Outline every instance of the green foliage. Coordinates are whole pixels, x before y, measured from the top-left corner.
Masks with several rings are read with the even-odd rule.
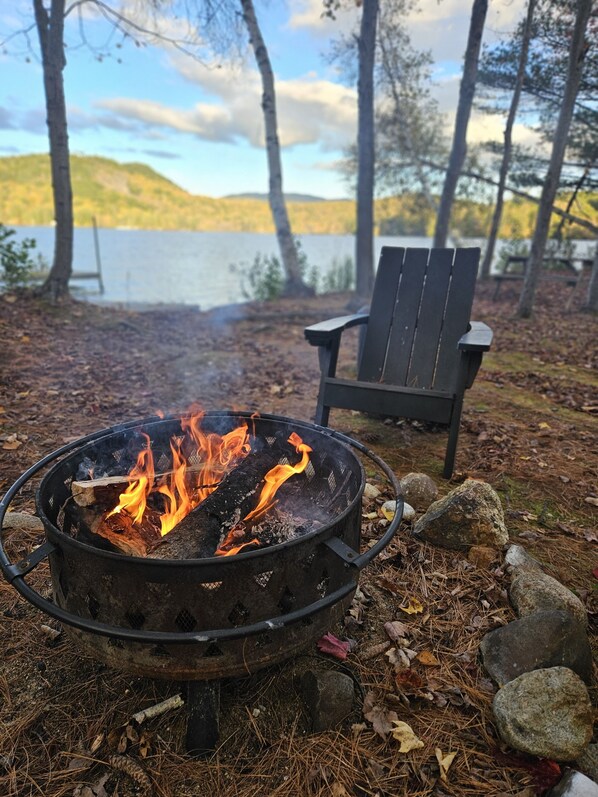
[[[264,255],[257,253],[253,262],[242,279],[242,292],[246,299],[260,301],[270,301],[280,297],[284,283],[283,269],[280,260],[274,255]]]
[[[334,258],[331,266],[328,272],[323,277],[320,293],[324,293],[344,292],[353,290],[355,282],[355,269],[353,260],[349,255],[342,259]]]
[[[31,258],[30,253],[36,246],[36,240],[27,237],[18,243],[12,239],[16,232],[0,223],[0,279],[5,289],[10,290],[25,288],[31,283],[32,273],[36,266],[36,262]]]

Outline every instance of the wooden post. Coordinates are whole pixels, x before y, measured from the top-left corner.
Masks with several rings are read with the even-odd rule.
[[[104,292],[104,287],[102,275],[101,258],[100,254],[99,241],[97,226],[97,222],[95,216],[92,219],[93,226],[94,244],[95,256],[100,292],[102,295]]]

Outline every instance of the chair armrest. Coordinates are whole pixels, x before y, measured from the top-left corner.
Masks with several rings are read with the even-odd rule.
[[[458,349],[466,351],[488,351],[491,345],[493,336],[493,331],[484,322],[470,322],[470,330],[462,336],[458,343]]]
[[[369,313],[360,313],[336,318],[320,322],[305,328],[304,333],[305,337],[310,344],[316,346],[326,345],[334,339],[339,338],[344,330],[354,326],[366,323],[369,319]]]

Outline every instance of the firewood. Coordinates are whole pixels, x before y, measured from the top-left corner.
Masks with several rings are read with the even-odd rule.
[[[127,555],[144,557],[161,542],[160,526],[156,511],[146,510],[143,524],[135,524],[132,518],[124,512],[108,516],[104,514],[99,514],[92,509],[77,506],[72,504],[70,510],[71,518],[76,518],[78,529],[77,539],[103,548],[107,547],[111,549]]]
[[[250,453],[222,480],[219,486],[164,537],[161,545],[147,554],[152,558],[165,559],[177,559],[200,558],[214,555],[222,536],[238,523],[257,505],[265,475],[280,462],[282,455],[280,449],[270,448]]]
[[[76,504],[83,507],[98,505],[109,507],[115,506],[118,502],[118,498],[135,478],[128,475],[117,475],[83,480],[74,480],[71,485],[71,494]],[[203,465],[187,466],[186,475],[202,472]],[[155,475],[155,481],[158,482],[172,475],[174,471],[170,470]]]

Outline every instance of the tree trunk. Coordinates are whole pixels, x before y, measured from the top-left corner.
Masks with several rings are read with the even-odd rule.
[[[473,5],[462,79],[461,83],[451,152],[440,201],[433,243],[433,247],[444,247],[446,243],[452,206],[458,180],[466,156],[466,134],[474,96],[481,42],[488,4],[488,0],[474,0]]]
[[[357,153],[358,160],[355,259],[356,259],[356,292],[358,297],[365,299],[370,298],[374,281],[374,269],[373,234],[374,216],[373,212],[375,147],[374,128],[374,71],[378,6],[378,0],[366,0],[363,5],[360,33],[358,40],[359,60],[358,93],[358,120]]]
[[[277,126],[276,103],[274,77],[267,49],[260,30],[252,0],[240,0],[244,21],[248,31],[251,44],[262,81],[262,105],[265,127],[269,177],[269,200],[284,269],[286,274],[286,281],[283,291],[283,295],[313,295],[314,291],[303,282],[297,250],[291,230],[282,187],[282,170]]]
[[[523,287],[518,306],[517,315],[526,318],[532,314],[535,291],[541,268],[548,234],[553,204],[559,184],[561,171],[567,143],[568,134],[580,81],[585,56],[588,46],[585,40],[585,33],[592,6],[592,0],[577,0],[577,10],[575,24],[571,40],[567,77],[563,97],[556,128],[548,170],[544,181],[536,223]]]
[[[598,243],[596,247],[588,288],[586,304],[584,305],[583,309],[589,312],[598,313]]]
[[[63,76],[63,70],[66,64],[63,39],[65,0],[52,0],[49,13],[43,5],[42,0],[33,0],[34,11],[41,49],[49,142],[55,221],[55,240],[53,264],[47,279],[40,289],[41,295],[49,295],[54,300],[69,293],[68,284],[72,271],[73,247],[73,211],[67,123]]]
[[[504,132],[504,149],[499,174],[499,182],[495,207],[483,261],[481,267],[480,278],[484,280],[489,279],[495,246],[502,215],[506,180],[510,164],[512,145],[512,132],[520,99],[525,73],[528,55],[534,10],[536,0],[528,0],[527,14],[522,34],[521,47],[517,73],[511,102]]]

